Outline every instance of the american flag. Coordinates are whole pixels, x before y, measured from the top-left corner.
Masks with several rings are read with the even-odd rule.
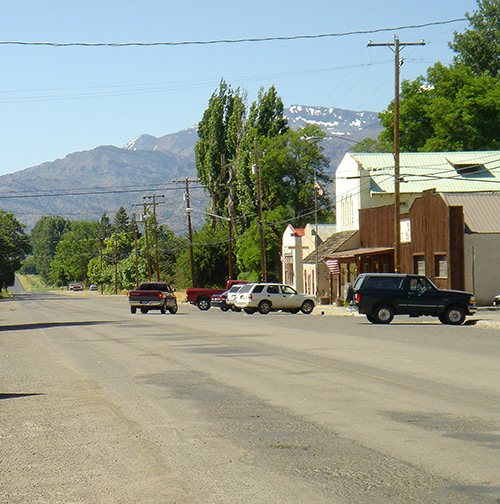
[[[326,259],[324,262],[331,273],[335,275],[340,275],[340,270],[339,263],[337,259]]]

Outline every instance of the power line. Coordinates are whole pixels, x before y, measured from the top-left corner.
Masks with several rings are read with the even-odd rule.
[[[456,19],[395,27],[373,29],[371,30],[359,30],[343,32],[307,35],[282,36],[260,37],[233,39],[223,39],[200,41],[157,42],[99,42],[95,43],[81,42],[39,42],[17,41],[0,41],[0,45],[40,46],[57,47],[142,47],[165,46],[202,45],[227,44],[248,43],[275,41],[283,41],[328,38],[342,37],[356,35],[365,35],[390,31],[395,31],[409,29],[414,29],[455,23],[469,20],[466,18],[458,18]]]

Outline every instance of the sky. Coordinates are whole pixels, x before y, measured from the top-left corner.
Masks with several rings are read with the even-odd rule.
[[[2,64],[0,88],[0,176],[102,145],[122,146],[143,133],[158,137],[191,127],[200,120],[211,96],[223,78],[231,87],[246,90],[249,104],[256,99],[259,89],[274,85],[286,106],[303,105],[378,112],[385,109],[394,96],[394,54],[389,47],[368,47],[368,43],[392,43],[397,35],[401,44],[425,40],[426,46],[408,46],[402,49],[401,79],[413,80],[438,61],[447,65],[453,62],[453,53],[448,46],[455,32],[463,32],[468,25],[467,21],[416,28],[396,29],[402,27],[455,20],[478,9],[476,0],[343,0],[255,0],[251,1],[229,0],[143,0],[139,1],[125,0],[0,0],[0,60]],[[341,34],[336,36],[288,40],[216,44],[107,47],[64,47],[10,44],[5,42],[101,43],[214,41],[250,38],[287,37],[325,34]],[[371,30],[386,30],[375,33],[344,34]]]

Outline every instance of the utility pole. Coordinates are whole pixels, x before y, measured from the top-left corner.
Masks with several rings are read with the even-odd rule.
[[[147,213],[147,204],[143,202],[143,219],[145,231],[146,256],[147,267],[148,277],[148,281],[151,282],[151,272],[150,259],[149,249],[148,226],[148,220],[149,216]]]
[[[257,144],[257,139],[254,143],[255,163],[256,186],[257,192],[257,201],[258,213],[259,227],[260,247],[261,269],[261,273],[262,281],[265,282],[267,281],[266,263],[266,259],[264,237],[262,213],[261,194],[260,177],[259,156]]]
[[[172,180],[173,183],[185,183],[185,193],[186,209],[188,224],[188,237],[189,243],[190,263],[191,285],[192,289],[195,287],[194,266],[193,246],[192,235],[192,227],[190,211],[190,204],[189,183],[198,183],[200,179],[191,179],[187,178],[184,180]]]
[[[367,47],[388,47],[395,52],[395,76],[394,109],[394,203],[394,234],[395,238],[394,253],[394,271],[399,273],[401,264],[401,239],[400,216],[400,141],[399,120],[400,68],[404,61],[400,59],[400,48],[408,46],[422,46],[426,44],[423,40],[419,42],[401,43],[398,37],[394,36],[394,43],[375,43],[369,42]]]
[[[157,281],[160,281],[159,263],[158,242],[157,223],[156,212],[156,208],[157,204],[156,197],[163,198],[166,196],[162,195],[156,195],[154,194],[149,196],[144,196],[143,199],[148,199],[152,200],[153,212],[153,225],[155,245],[155,266],[157,277]]]
[[[137,233],[137,229],[136,214],[134,211],[133,216],[134,237],[135,259],[136,281],[136,288],[140,287],[139,286],[139,279],[138,258],[138,250]]]

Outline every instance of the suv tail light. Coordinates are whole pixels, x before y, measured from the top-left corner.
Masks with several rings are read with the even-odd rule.
[[[360,302],[361,297],[359,293],[356,293],[354,297],[355,302],[358,303]]]

